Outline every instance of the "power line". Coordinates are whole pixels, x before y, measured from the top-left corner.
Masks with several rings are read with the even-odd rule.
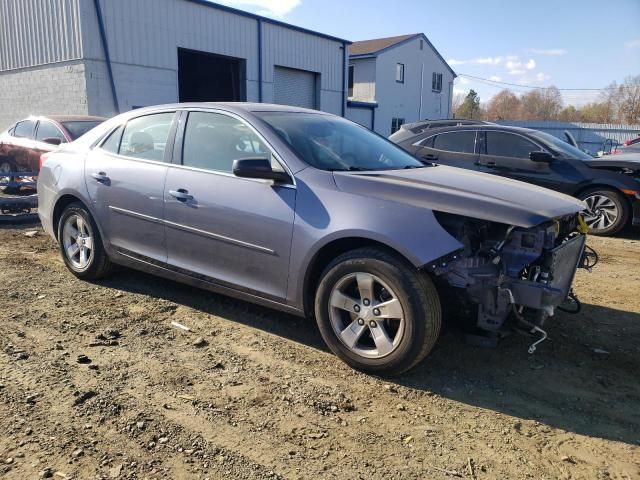
[[[461,74],[461,73],[457,76],[469,78],[489,84],[495,86],[501,85],[505,85],[514,87],[536,89],[545,90],[551,87],[534,86],[514,83],[504,82],[466,74]],[[616,90],[621,87],[625,87],[622,85],[614,87],[596,88],[556,88],[560,91],[599,91]]]

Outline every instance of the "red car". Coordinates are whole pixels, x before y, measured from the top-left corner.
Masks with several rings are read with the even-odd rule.
[[[625,141],[624,144],[626,146],[634,145],[640,143],[640,135],[638,135],[638,137],[631,139]]]
[[[16,123],[0,134],[0,184],[10,178],[7,174],[11,172],[30,172],[35,175],[40,170],[40,156],[44,153],[55,150],[61,143],[67,143],[72,141],[103,122],[106,118],[89,116],[33,116]]]

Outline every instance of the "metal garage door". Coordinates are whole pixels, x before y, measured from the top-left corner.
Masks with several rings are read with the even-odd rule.
[[[280,104],[296,106],[313,109],[317,108],[316,79],[316,74],[308,71],[275,66],[274,69],[274,100],[276,104]]]

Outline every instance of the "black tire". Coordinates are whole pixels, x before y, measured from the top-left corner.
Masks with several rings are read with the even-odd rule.
[[[432,281],[401,258],[378,248],[362,248],[347,252],[334,259],[326,268],[321,276],[315,298],[315,316],[322,336],[329,348],[341,359],[353,368],[367,373],[379,375],[398,375],[410,369],[422,361],[433,348],[439,336],[441,325],[441,307],[438,293]],[[360,355],[347,346],[339,337],[332,326],[329,303],[333,289],[345,278],[355,273],[363,273],[373,275],[384,281],[393,292],[401,304],[404,315],[404,332],[394,350],[380,358],[370,358]]]
[[[594,187],[579,194],[578,198],[584,200],[597,195],[605,197],[615,204],[619,214],[616,220],[605,228],[590,228],[589,234],[603,236],[608,236],[616,234],[628,224],[630,215],[630,206],[628,202],[621,193],[612,188],[602,187]]]
[[[92,216],[88,211],[85,206],[78,202],[75,202],[70,204],[65,208],[60,217],[57,228],[57,235],[60,251],[66,266],[77,277],[86,280],[96,280],[107,276],[113,271],[113,265],[106,252],[97,226]],[[85,268],[80,268],[73,264],[66,251],[63,240],[63,228],[68,219],[75,215],[81,216],[83,220],[87,223],[91,231],[91,236],[93,240],[93,246],[88,264]]]

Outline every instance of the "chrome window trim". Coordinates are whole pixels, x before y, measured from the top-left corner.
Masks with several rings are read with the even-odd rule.
[[[513,132],[509,131],[492,129],[482,129],[480,130],[474,130],[476,133],[475,141],[476,149],[478,144],[478,134],[482,132],[486,133],[489,132],[510,134],[519,136],[527,140],[535,145],[539,148],[544,152],[551,153],[542,145],[538,142],[517,132]],[[422,147],[422,144],[428,140],[439,135],[454,133],[458,133],[461,131],[450,131],[446,132],[436,133],[428,137],[426,137],[412,144],[412,146],[418,147]],[[446,152],[455,153],[465,153],[438,149],[431,147],[435,150]],[[507,157],[496,155],[502,158],[520,158],[518,157]],[[490,155],[478,152],[474,152],[473,154]]]
[[[97,148],[101,148],[102,146],[114,131],[121,127],[126,128],[126,125],[129,121],[147,116],[166,113],[177,113],[182,110],[178,108],[169,108],[165,109],[158,109],[157,111],[147,112],[143,114],[136,116],[132,116],[128,117],[122,122],[117,123],[107,130],[91,147],[91,149]],[[138,157],[126,157],[129,158],[138,159]],[[106,152],[104,153],[109,153],[113,155],[111,152]],[[116,154],[120,157],[122,155]]]
[[[198,172],[220,176],[228,177],[246,181],[273,185],[274,186],[285,188],[296,189],[296,185],[288,184],[276,184],[273,180],[265,179],[251,178],[239,177],[231,173],[222,171],[205,169],[201,168],[188,166],[179,164],[169,163],[162,163],[170,168],[173,168]]]
[[[163,166],[168,166],[172,164],[163,161],[159,161],[126,156],[109,152],[98,147],[101,154],[116,158],[117,159],[130,161],[134,162],[138,162]]]
[[[490,129],[485,130],[481,130],[486,133],[491,132],[496,133],[500,133],[514,135],[521,137],[538,147],[542,152],[551,153],[545,148],[537,142],[528,137],[517,132],[508,131],[502,130]],[[494,156],[502,158],[516,158],[530,161],[529,158],[516,157],[512,156],[492,155],[487,153],[480,155]]]
[[[479,130],[472,130],[475,132],[474,143],[474,152],[463,152],[447,150],[440,149],[433,147],[428,147],[441,152],[455,153],[470,155],[476,155],[480,153],[477,150],[478,142],[478,138]],[[437,133],[428,137],[424,138],[419,141],[414,143],[413,146],[422,147],[422,143],[432,138],[442,135],[452,134],[471,131],[469,130],[452,131]]]

